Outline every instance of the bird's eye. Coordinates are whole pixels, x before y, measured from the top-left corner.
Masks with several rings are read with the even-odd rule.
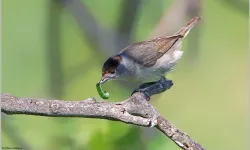
[[[109,73],[114,74],[116,72],[113,70]]]

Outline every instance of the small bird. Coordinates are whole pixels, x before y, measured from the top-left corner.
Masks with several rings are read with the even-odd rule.
[[[193,26],[197,24],[201,18],[199,17],[195,17],[190,20],[188,24],[180,29],[177,33],[171,36],[165,36],[150,40],[139,42],[132,44],[121,50],[119,54],[111,57],[104,63],[102,70],[102,77],[99,83],[102,84],[107,81],[117,79],[122,80],[135,81],[139,81],[145,83],[151,83],[165,78],[165,76],[168,72],[172,71],[175,66],[182,56],[183,52],[181,50],[182,41],[187,35]]]

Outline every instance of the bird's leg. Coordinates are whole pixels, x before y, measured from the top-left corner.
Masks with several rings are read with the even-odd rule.
[[[139,89],[142,89],[151,85],[155,84],[157,82],[147,82],[149,83],[145,83],[139,86]]]
[[[147,82],[149,83],[145,83],[139,86],[138,88],[134,89],[134,90],[131,95],[132,95],[137,92],[141,92],[141,90],[147,87],[156,83],[157,82]]]
[[[145,83],[140,86],[139,88],[134,90],[132,94],[136,92],[140,92],[147,96],[148,99],[150,99],[150,96],[161,93],[171,88],[173,84],[172,80],[170,80],[166,79],[163,75],[160,80],[156,82]]]

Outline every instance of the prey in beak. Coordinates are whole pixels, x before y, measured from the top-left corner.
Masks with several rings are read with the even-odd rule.
[[[101,79],[96,85],[97,90],[100,96],[104,99],[108,99],[109,97],[109,93],[105,91],[102,90],[101,85],[110,80],[117,78],[119,76],[117,72],[117,69],[120,64],[122,58],[120,57],[122,56],[117,55],[116,56],[110,57],[104,64],[102,70],[102,77]]]

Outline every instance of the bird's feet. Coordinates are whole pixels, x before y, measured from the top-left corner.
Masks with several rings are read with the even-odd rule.
[[[135,89],[132,93],[132,96],[135,92],[139,92],[144,94],[147,98],[148,101],[150,98],[150,96],[164,92],[168,89],[170,89],[173,85],[173,84],[172,80],[169,80],[164,77],[161,77],[161,79],[159,81],[155,82],[146,83],[142,84],[139,88]]]

